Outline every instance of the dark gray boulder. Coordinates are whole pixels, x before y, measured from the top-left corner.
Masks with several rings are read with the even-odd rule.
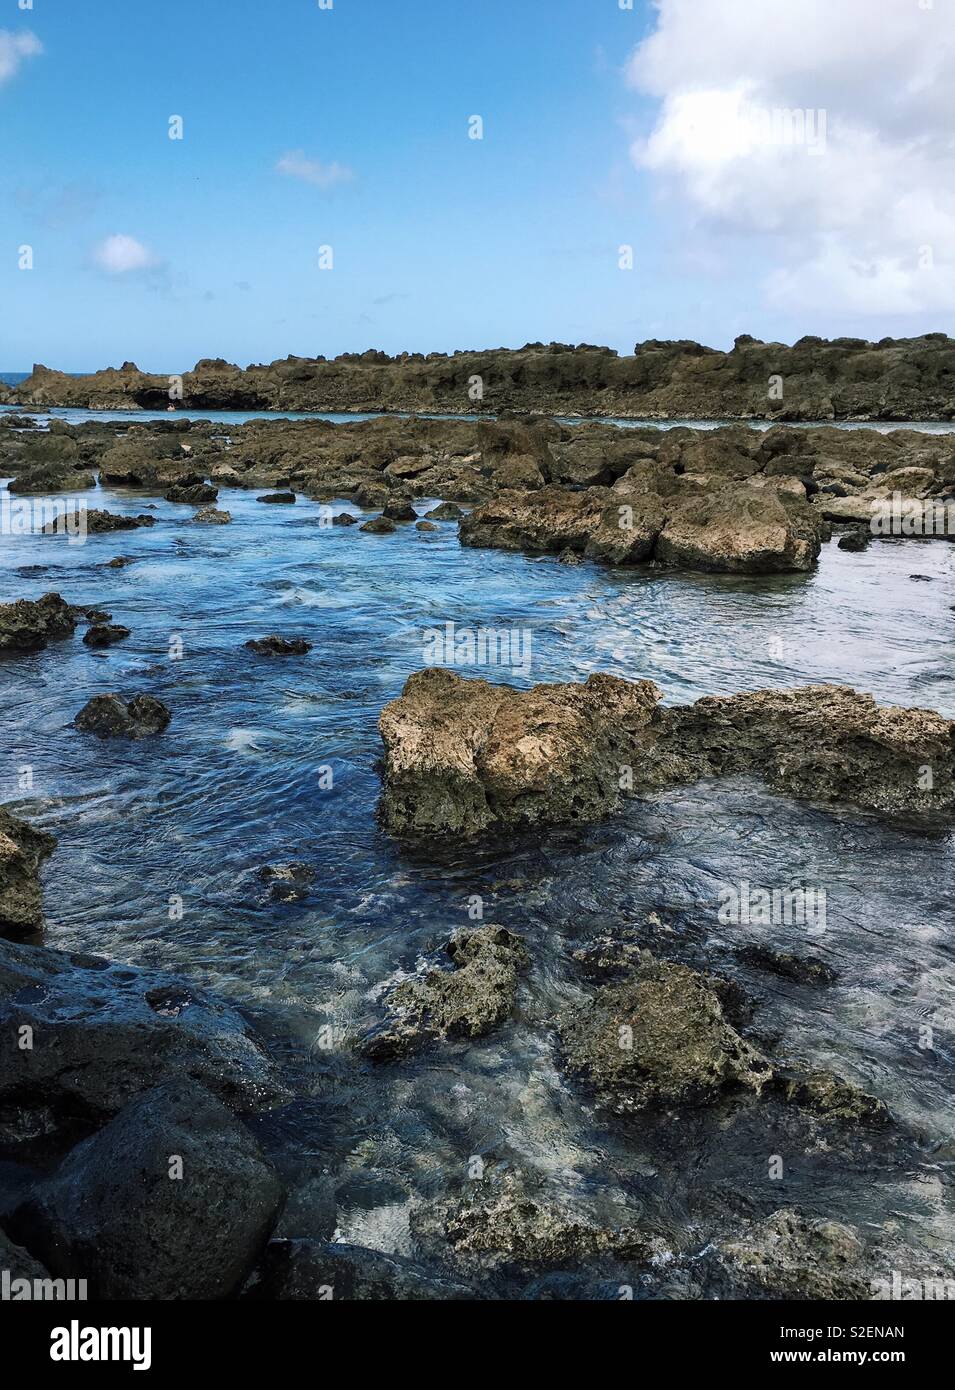
[[[92,698],[77,715],[74,721],[75,727],[81,731],[93,733],[102,738],[115,737],[138,739],[163,732],[171,722],[171,712],[163,703],[151,696],[139,694],[127,702],[115,693]]]
[[[96,648],[104,648],[123,640],[131,635],[130,629],[122,625],[96,622],[84,633],[83,644]]]
[[[310,1240],[272,1240],[243,1297],[258,1300],[345,1301],[454,1301],[476,1297],[468,1288],[446,1277],[427,1272],[409,1260],[345,1244],[328,1244]]]
[[[37,601],[23,600],[0,604],[0,652],[31,652],[44,649],[49,641],[73,635],[76,621],[74,611],[58,593],[48,593]]]
[[[270,635],[264,638],[248,640],[244,645],[249,649],[258,654],[267,656],[290,655],[306,655],[311,649],[311,643],[301,637],[287,638],[277,635]]]
[[[88,1278],[92,1296],[107,1299],[185,1300],[226,1298],[241,1286],[263,1250],[281,1210],[285,1192],[277,1174],[248,1130],[210,1093],[190,1080],[172,1080],[146,1093],[127,1105],[105,1128],[76,1146],[51,1180],[41,1185],[12,1215],[10,1227],[59,1276]]]
[[[0,1036],[12,1042],[0,1048],[0,1112],[20,1112],[24,1131],[30,1130],[30,1115],[41,1116],[46,1127],[67,1131],[76,1124],[103,1120],[166,1075],[186,1076],[198,1081],[236,1110],[251,1111],[282,1103],[289,1098],[275,1067],[241,1015],[232,1008],[168,974],[125,967],[94,956],[72,954],[0,940]],[[14,1045],[22,1036],[31,1046]]]

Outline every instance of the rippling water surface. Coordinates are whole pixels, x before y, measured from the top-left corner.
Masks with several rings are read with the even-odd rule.
[[[156,527],[68,546],[63,539],[6,538],[0,550],[0,600],[58,591],[71,602],[105,607],[133,636],[103,653],[75,638],[0,664],[0,799],[58,835],[60,846],[44,871],[49,944],[181,972],[245,1007],[291,1069],[303,1096],[273,1125],[292,1193],[286,1233],[339,1234],[382,1249],[411,1250],[407,1219],[414,1203],[456,1183],[474,1153],[540,1171],[556,1189],[604,1206],[611,1219],[639,1213],[673,1233],[784,1204],[895,1226],[923,1242],[944,1243],[951,1234],[945,1182],[951,1160],[951,1031],[955,1001],[951,891],[955,858],[948,829],[798,805],[745,782],[700,785],[639,800],[604,825],[470,846],[401,848],[378,828],[378,711],[424,663],[424,631],[446,623],[528,628],[534,640],[531,672],[462,670],[517,684],[579,679],[596,670],[657,680],[669,702],[766,686],[843,681],[891,703],[928,706],[955,717],[955,552],[942,543],[883,542],[856,556],[827,545],[814,575],[753,578],[622,572],[458,547],[456,525],[379,537],[321,524],[318,503],[262,507],[246,492],[220,492],[231,527],[190,525],[191,509],[128,493],[99,491],[89,504],[122,511],[155,507]],[[556,1064],[551,1023],[558,1008],[583,996],[566,954],[596,932],[627,924],[658,950],[736,977],[757,1002],[755,1026],[777,1054],[829,1067],[880,1095],[921,1140],[920,1155],[898,1157],[889,1138],[834,1160],[787,1116],[741,1105],[731,1111],[608,1126]],[[374,1013],[374,992],[465,923],[471,894],[484,897],[486,917],[524,932],[533,960],[515,1020],[484,1041],[444,1046],[405,1064],[374,1070],[316,1041],[329,1021],[347,1037]],[[772,945],[822,956],[840,972],[836,985],[821,991],[742,968],[732,949],[759,933],[718,923],[718,886],[743,880],[769,885],[820,883],[828,893],[827,932],[809,941],[801,928],[776,928]],[[137,743],[101,742],[70,727],[89,697],[107,691],[156,694],[174,713],[167,735]],[[262,864],[305,859],[318,871],[314,897],[298,906],[271,903],[256,876]],[[268,661],[243,649],[245,640],[277,631],[313,642],[309,656]],[[788,1158],[783,1182],[753,1180],[776,1150]],[[935,1050],[919,1048],[919,1026],[934,1026]],[[121,571],[102,567],[119,553],[137,558]],[[17,789],[22,766],[33,767],[33,791]],[[184,899],[182,920],[169,920],[170,896]],[[332,767],[334,788],[321,790],[319,768]]]

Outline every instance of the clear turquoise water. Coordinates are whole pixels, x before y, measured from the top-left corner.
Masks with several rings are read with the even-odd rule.
[[[785,1204],[881,1224],[891,1213],[907,1236],[932,1243],[951,1239],[947,1163],[929,1151],[951,1137],[955,946],[950,905],[955,856],[950,832],[796,805],[747,784],[701,785],[634,802],[606,825],[467,846],[402,848],[378,827],[378,711],[424,663],[424,632],[447,621],[531,630],[531,671],[462,670],[514,683],[578,679],[595,670],[658,680],[669,702],[758,687],[836,681],[955,716],[955,552],[943,543],[885,542],[855,556],[828,545],[814,575],[747,578],[614,571],[459,547],[455,525],[378,537],[319,525],[319,504],[262,508],[247,492],[221,492],[235,522],[225,529],[190,525],[191,509],[130,493],[97,491],[90,504],[134,511],[155,507],[156,527],[70,546],[58,538],[4,538],[0,550],[0,601],[57,590],[72,602],[105,606],[133,637],[103,653],[73,639],[0,664],[0,799],[55,833],[61,842],[44,875],[49,944],[179,971],[245,1007],[295,1076],[301,1097],[269,1130],[292,1188],[288,1233],[323,1232],[331,1202],[341,1235],[386,1249],[409,1251],[412,1206],[455,1185],[474,1153],[539,1171],[554,1192],[596,1204],[613,1220],[641,1212],[675,1236]],[[654,947],[732,974],[760,1001],[759,1028],[778,1037],[775,1052],[832,1067],[882,1096],[924,1140],[924,1152],[856,1157],[811,1148],[800,1131],[775,1130],[752,1108],[635,1128],[604,1124],[555,1061],[553,1015],[582,994],[566,954],[598,928],[645,924],[652,911]],[[357,1059],[346,1041],[374,1012],[376,990],[463,924],[471,895],[483,896],[486,916],[524,933],[534,961],[514,1021],[492,1036],[375,1072]],[[824,955],[842,975],[822,993],[742,970],[730,951],[742,938],[715,917],[720,882],[787,883],[802,876],[827,887],[829,929],[819,942],[779,928],[772,945]],[[94,693],[156,694],[174,713],[167,735],[140,743],[99,742],[72,729],[72,717]],[[261,864],[303,858],[317,869],[316,893],[305,905],[283,907],[266,900],[255,874]],[[253,657],[242,643],[274,631],[310,639],[310,656],[275,662]],[[786,1143],[787,1175],[782,1184],[763,1181],[763,1155]],[[918,1049],[918,1024],[935,1022],[936,1051]],[[328,1022],[343,1040],[330,1054],[316,1044]],[[139,558],[118,572],[102,564],[117,553]],[[22,766],[33,768],[33,791],[17,790]],[[169,920],[170,896],[183,897],[183,920]],[[319,788],[321,766],[334,768],[333,790]],[[170,660],[170,639],[179,635],[185,656]]]

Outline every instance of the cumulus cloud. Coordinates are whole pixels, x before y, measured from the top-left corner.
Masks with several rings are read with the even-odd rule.
[[[631,146],[632,161],[677,190],[695,219],[738,236],[757,238],[770,257],[763,287],[769,301],[782,307],[885,314],[955,310],[955,25],[944,3],[925,7],[915,0],[776,0],[656,0],[657,28],[632,54],[626,71],[630,84],[659,102],[654,129]]]
[[[136,238],[123,234],[114,234],[104,239],[95,246],[93,252],[94,263],[102,270],[111,275],[122,275],[156,268],[159,264],[159,260],[151,250]]]
[[[15,32],[0,29],[0,84],[13,77],[17,72],[24,58],[35,56],[43,52],[42,45],[37,37],[30,31]]]
[[[318,160],[308,157],[301,149],[284,153],[276,163],[276,171],[324,189],[329,189],[355,180],[355,174],[349,167],[335,162],[326,164]]]

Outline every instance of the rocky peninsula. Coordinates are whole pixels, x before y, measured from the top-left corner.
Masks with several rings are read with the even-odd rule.
[[[712,418],[930,420],[955,418],[955,341],[940,332],[909,339],[803,338],[794,344],[766,343],[742,334],[727,353],[687,340],[636,343],[632,357],[601,346],[531,343],[519,348],[389,356],[378,350],[344,354],[333,359],[296,357],[244,368],[220,359],[205,359],[172,375],[141,372],[131,361],[87,376],[72,376],[37,363],[28,379],[13,388],[0,387],[0,402],[32,408],[70,406],[88,409],[164,409],[172,398],[184,409],[318,411],[432,411],[478,413],[520,409],[564,415],[699,419]]]

